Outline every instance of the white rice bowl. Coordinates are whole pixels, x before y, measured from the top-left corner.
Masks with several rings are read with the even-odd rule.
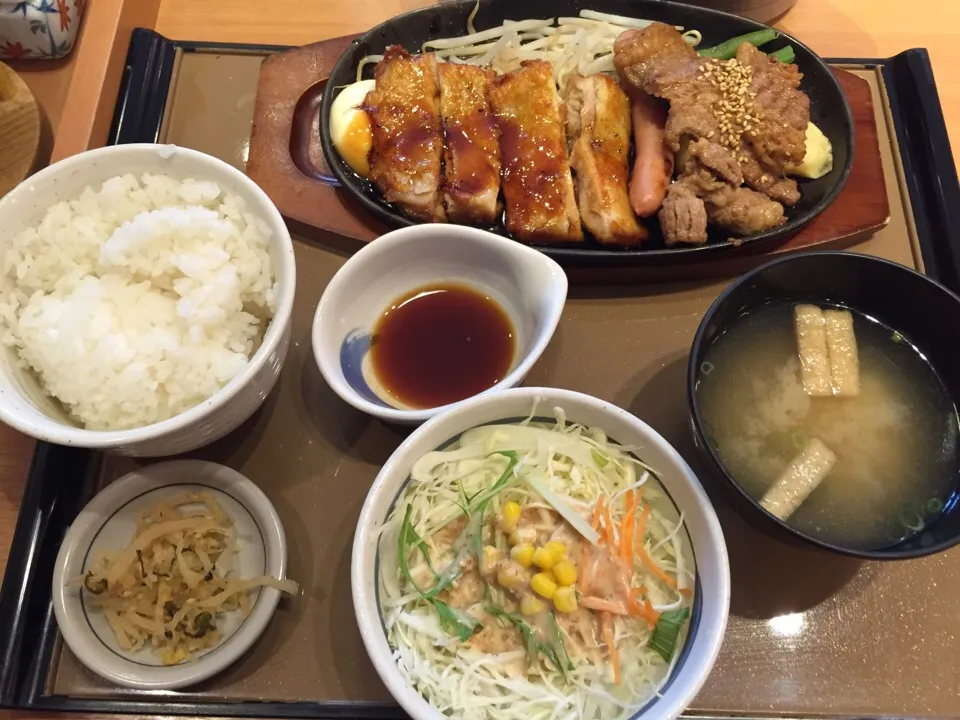
[[[1,259],[0,336],[24,369],[34,372],[42,389],[59,401],[71,419],[88,430],[120,430],[143,427],[176,416],[213,396],[246,367],[275,311],[276,279],[268,251],[272,232],[266,223],[249,211],[244,200],[212,182],[145,173],[123,175],[86,188],[76,198],[51,205],[39,225],[21,230],[8,239]]]

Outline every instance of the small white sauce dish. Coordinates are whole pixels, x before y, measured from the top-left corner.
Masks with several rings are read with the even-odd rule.
[[[210,492],[235,524],[240,546],[233,558],[232,572],[240,579],[266,575],[283,580],[287,567],[286,539],[281,522],[270,501],[254,483],[233,469],[214,463],[196,460],[176,460],[144,467],[121,477],[93,498],[72,524],[57,555],[53,580],[53,605],[60,632],[73,654],[90,670],[118,685],[151,690],[180,688],[200,682],[224,670],[246,653],[270,622],[280,599],[280,591],[269,586],[251,592],[251,613],[244,619],[239,611],[223,614],[218,625],[224,637],[220,644],[178,665],[166,665],[147,647],[134,653],[120,648],[104,615],[83,601],[88,592],[77,587],[74,580],[83,576],[101,552],[116,552],[127,546],[133,537],[138,516],[153,505],[191,491]]]
[[[360,513],[352,550],[351,571],[353,603],[363,642],[377,672],[394,698],[414,720],[441,720],[447,716],[425,700],[401,675],[382,620],[379,577],[381,566],[396,566],[396,547],[381,544],[382,528],[409,479],[414,463],[428,453],[449,444],[467,430],[491,423],[513,423],[535,412],[536,418],[550,418],[555,408],[563,408],[567,422],[602,428],[610,438],[634,450],[654,471],[673,504],[669,512],[682,514],[697,568],[692,611],[687,637],[662,688],[631,720],[671,720],[679,716],[694,699],[707,678],[718,655],[728,618],[731,583],[728,557],[721,526],[708,497],[690,467],[663,437],[631,413],[603,400],[568,390],[532,387],[511,389],[492,395],[472,398],[420,426],[403,442],[382,467],[369,492]]]
[[[486,231],[465,226],[424,224],[396,230],[375,240],[351,257],[330,281],[319,302],[312,327],[312,342],[315,360],[325,380],[340,397],[355,408],[386,421],[403,424],[418,424],[464,401],[418,410],[400,406],[377,384],[369,353],[375,325],[392,302],[418,288],[443,282],[463,285],[489,297],[506,312],[516,333],[515,352],[510,369],[503,379],[477,396],[490,394],[519,384],[543,352],[556,330],[566,298],[568,285],[563,268],[539,251]]]

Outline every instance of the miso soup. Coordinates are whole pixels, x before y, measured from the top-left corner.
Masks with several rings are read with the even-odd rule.
[[[874,549],[893,544],[921,530],[943,510],[958,484],[958,412],[939,375],[916,347],[896,331],[863,314],[852,311],[860,365],[860,394],[854,397],[812,397],[803,390],[794,324],[793,303],[761,307],[740,319],[714,342],[701,366],[695,389],[708,439],[728,471],[748,494],[759,500],[811,438],[820,439],[836,456],[835,466],[786,521],[790,526],[827,542],[857,549]]]

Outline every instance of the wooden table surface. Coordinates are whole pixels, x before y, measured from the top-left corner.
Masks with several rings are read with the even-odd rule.
[[[821,55],[836,57],[886,57],[915,46],[929,49],[950,137],[960,146],[960,46],[955,37],[960,24],[960,4],[954,0],[925,0],[921,3],[898,0],[802,0],[776,24],[802,40]],[[277,3],[261,0],[161,0],[155,30],[172,39],[293,45],[359,32],[396,14],[432,3],[427,0],[311,0],[295,3]],[[33,441],[0,424],[0,575],[4,570],[34,445]],[[0,711],[0,720],[27,717],[38,720],[39,715]]]

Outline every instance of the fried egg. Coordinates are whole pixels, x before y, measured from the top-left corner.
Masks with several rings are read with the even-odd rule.
[[[370,118],[362,106],[368,92],[375,88],[375,80],[364,80],[347,86],[341,90],[331,105],[329,124],[331,139],[334,146],[346,163],[358,174],[365,177],[369,172],[368,155],[372,145],[372,132]]]

